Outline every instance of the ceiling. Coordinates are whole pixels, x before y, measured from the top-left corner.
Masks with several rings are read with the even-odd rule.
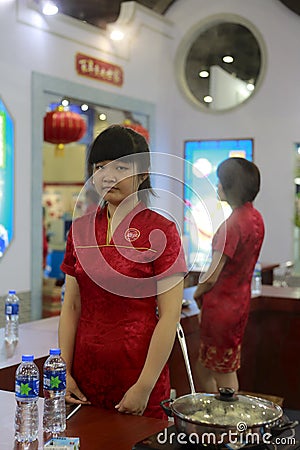
[[[282,3],[292,11],[299,15],[300,15],[300,4],[299,0],[278,0]]]
[[[107,24],[110,23],[115,22],[119,16],[121,4],[131,0],[55,0],[55,2],[59,8],[60,12],[64,14],[83,21],[103,29],[105,29]],[[152,10],[157,13],[163,15],[168,11],[169,7],[177,1],[185,1],[183,0],[136,0],[137,3]],[[296,14],[300,15],[300,0],[277,0],[279,1]],[[43,0],[34,0],[39,5]]]
[[[100,28],[105,29],[107,24],[110,23],[115,22],[119,16],[121,4],[131,0],[55,0],[55,2],[59,8],[60,12],[64,14],[86,22]],[[136,0],[136,3],[148,8],[159,14],[163,15],[168,11],[169,7],[177,1],[185,1],[183,0]],[[300,15],[300,0],[277,0],[279,1],[296,14]],[[41,3],[42,0],[33,0],[37,3]]]
[[[200,33],[198,37],[191,46],[187,59],[186,70],[186,76],[190,83],[193,94],[202,98],[207,88],[207,80],[199,79],[199,71],[215,65],[221,67],[226,71],[244,81],[254,83],[258,77],[261,65],[261,55],[259,46],[254,36],[244,27],[224,21]],[[105,30],[108,24],[113,23],[117,20],[120,14],[121,4],[131,0],[55,0],[60,12],[66,15],[85,22]],[[165,15],[170,7],[176,2],[185,0],[136,0],[137,3],[161,15]],[[300,15],[300,0],[278,0],[292,12]],[[225,54],[234,56],[234,63],[229,65],[222,63],[221,59]],[[33,0],[38,4],[44,0]]]
[[[94,25],[105,30],[107,24],[110,23],[115,22],[119,16],[121,4],[131,0],[57,0],[56,3],[62,13],[67,15]],[[161,15],[165,14],[168,9],[176,0],[138,0],[135,2],[148,8]]]

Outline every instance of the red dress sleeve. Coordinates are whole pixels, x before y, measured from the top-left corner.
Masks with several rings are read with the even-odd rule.
[[[76,258],[74,249],[73,238],[72,227],[71,227],[68,234],[65,253],[63,261],[60,267],[63,272],[74,277],[75,277],[75,268]]]
[[[46,262],[48,251],[48,245],[46,229],[45,225],[43,225],[43,268],[47,267],[46,266]]]
[[[175,224],[170,222],[168,227],[164,231],[165,236],[166,240],[165,247],[163,251],[158,258],[155,259],[153,263],[154,265],[154,270],[157,280],[176,274],[182,273],[186,273],[187,269],[185,259],[182,243]]]
[[[213,251],[218,251],[223,254],[227,256],[231,259],[235,253],[240,240],[240,233],[238,224],[234,221],[229,219],[222,224],[217,231],[213,239],[212,246]]]

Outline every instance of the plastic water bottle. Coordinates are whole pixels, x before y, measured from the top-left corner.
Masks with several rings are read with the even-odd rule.
[[[15,413],[15,437],[18,442],[31,442],[37,439],[39,422],[38,408],[37,401],[38,403],[39,385],[39,372],[38,368],[34,362],[34,355],[23,355],[21,364],[18,367],[16,371],[15,386],[16,412]]]
[[[66,364],[61,355],[61,349],[50,349],[50,355],[44,363],[43,374],[44,407],[43,420],[43,427],[44,431],[56,434],[64,431],[66,427],[66,409],[65,404],[66,382]]]
[[[12,343],[18,341],[19,337],[19,299],[16,294],[16,290],[10,290],[5,300],[5,342]]]
[[[253,274],[252,279],[251,291],[252,295],[260,295],[262,291],[262,280],[261,269],[261,265],[258,261],[255,266]]]
[[[65,302],[64,301],[65,289],[65,282],[64,282],[61,288],[61,303]]]

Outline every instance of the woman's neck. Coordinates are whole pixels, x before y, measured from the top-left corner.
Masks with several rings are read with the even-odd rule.
[[[134,194],[122,201],[121,204],[116,205],[109,203],[108,204],[108,215],[111,220],[111,224],[112,232],[113,234],[114,231],[125,217],[134,209],[139,202],[139,200],[137,194]]]
[[[138,203],[139,201],[137,194],[133,194],[128,197],[121,202],[120,204],[116,204],[108,203],[108,213],[110,218],[114,217],[115,212],[119,217],[119,215],[125,217],[129,212],[133,210]]]
[[[230,204],[230,205],[232,209],[233,210],[237,208],[239,208],[243,206],[247,203],[248,203],[247,201],[246,203],[236,204]]]

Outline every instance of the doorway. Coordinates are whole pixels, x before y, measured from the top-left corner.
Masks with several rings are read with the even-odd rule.
[[[43,251],[42,247],[43,227],[43,210],[41,206],[44,192],[43,153],[44,144],[43,139],[43,119],[47,109],[51,103],[59,102],[64,98],[71,98],[74,102],[92,104],[95,108],[99,108],[103,111],[106,110],[107,114],[110,118],[109,123],[120,123],[116,115],[108,114],[114,111],[119,114],[121,112],[130,112],[134,115],[142,115],[147,117],[148,127],[151,137],[151,142],[153,146],[155,106],[151,103],[103,91],[99,89],[89,87],[61,79],[33,72],[32,79],[32,172],[33,173],[31,195],[32,202],[31,213],[32,232],[31,239],[31,320],[36,320],[42,318],[42,290],[43,268]],[[98,133],[102,130],[96,127],[94,132]],[[82,185],[86,181],[83,178]]]

